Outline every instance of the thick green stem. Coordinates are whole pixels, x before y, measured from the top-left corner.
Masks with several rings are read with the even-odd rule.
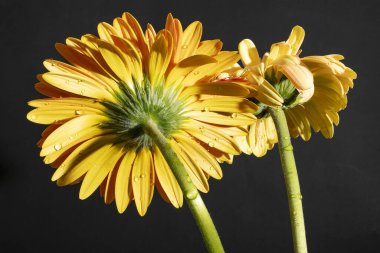
[[[159,148],[173,172],[184,194],[187,203],[202,235],[205,245],[209,253],[223,253],[224,251],[222,244],[214,224],[208,211],[197,189],[192,182],[183,165],[167,140],[158,128],[155,122],[151,120],[148,120],[145,125],[145,131]]]
[[[269,111],[274,121],[276,128],[279,142],[278,144],[285,181],[288,197],[290,215],[294,248],[294,253],[307,253],[307,247],[302,202],[302,198],[296,166],[288,127],[285,114],[283,110],[279,108],[270,108]]]

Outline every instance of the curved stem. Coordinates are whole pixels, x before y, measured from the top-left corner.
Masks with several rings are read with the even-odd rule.
[[[209,253],[223,253],[224,251],[222,244],[214,224],[208,211],[197,189],[192,182],[183,165],[167,140],[161,132],[154,121],[148,120],[145,125],[145,131],[159,148],[166,160],[178,182],[184,194],[187,203],[198,227],[201,233],[206,247]]]
[[[288,127],[285,115],[283,110],[279,108],[270,108],[269,111],[274,121],[276,128],[279,142],[278,145],[285,181],[288,197],[290,215],[294,248],[294,253],[307,253],[307,247],[305,229],[302,202],[302,198],[294,156]]]

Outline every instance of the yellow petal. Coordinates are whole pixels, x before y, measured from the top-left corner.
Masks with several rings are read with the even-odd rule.
[[[260,157],[264,156],[267,152],[267,139],[265,125],[264,121],[262,119],[258,119],[254,124],[250,125],[249,135],[248,142],[252,150],[252,152],[255,156]]]
[[[39,99],[33,100],[28,102],[28,105],[34,107],[48,107],[52,106],[54,107],[65,106],[69,106],[86,107],[98,110],[104,110],[105,108],[103,105],[96,100],[92,99],[82,98],[69,97],[67,98],[53,98]]]
[[[256,47],[254,43],[251,40],[247,39],[243,39],[239,44],[238,49],[239,47],[239,52],[241,56],[243,64],[246,66],[253,66],[259,64],[261,60]]]
[[[147,28],[145,32],[145,36],[147,41],[148,41],[148,45],[149,49],[150,49],[154,42],[156,35],[155,29],[154,29],[152,25],[148,23],[147,26]]]
[[[40,93],[48,97],[56,98],[65,97],[80,97],[80,96],[75,94],[58,88],[45,82],[40,82],[35,84],[35,89]]]
[[[65,59],[70,63],[76,66],[79,66],[90,71],[100,73],[104,73],[103,69],[99,67],[97,63],[88,55],[86,55],[66,45],[60,43],[56,43],[55,46],[56,49],[62,56]]]
[[[298,106],[295,107],[285,111],[285,113],[288,119],[293,122],[293,126],[294,126],[297,133],[295,137],[299,135],[305,140],[309,140],[311,136],[310,126],[309,122],[306,118],[306,114],[302,111],[302,107],[296,107]]]
[[[252,154],[252,150],[248,142],[247,136],[234,136],[234,140],[235,140],[239,147],[242,151],[244,153],[249,155]]]
[[[115,44],[123,53],[122,55],[126,64],[127,69],[128,69],[132,76],[137,82],[141,82],[143,79],[143,70],[142,72],[143,65],[139,54],[135,47],[127,40],[124,39],[119,37],[113,36],[112,37],[112,38]]]
[[[278,65],[278,70],[284,74],[292,83],[295,87],[302,95],[303,97],[302,102],[306,102],[308,100],[313,96],[314,86],[313,76],[311,72],[304,66],[296,64],[294,65],[289,64],[285,64],[283,65]]]
[[[152,85],[155,85],[161,83],[162,81],[170,60],[171,52],[168,52],[168,42],[163,35],[158,35],[158,37],[152,46],[152,48],[149,57],[148,70],[149,68],[149,79]]]
[[[116,205],[119,213],[123,213],[126,209],[132,198],[132,184],[131,173],[134,161],[135,161],[136,154],[134,150],[130,148],[126,153],[120,164],[116,179],[115,188],[115,193]]]
[[[106,182],[104,187],[104,189],[105,187],[103,196],[105,204],[109,205],[110,204],[115,200],[115,187],[116,177],[119,167],[120,162],[117,162],[108,174],[108,175],[99,186],[99,191],[100,189],[104,183],[104,181]]]
[[[200,42],[199,47],[196,49],[195,54],[196,55],[203,55],[214,56],[218,54],[222,48],[223,44],[220,40],[207,40]]]
[[[99,115],[84,115],[73,119],[67,122],[50,134],[42,145],[41,156],[45,156],[61,149],[66,146],[70,145],[76,141],[86,137],[89,138],[91,134],[106,132],[105,130],[99,128],[99,124],[107,120],[107,117]],[[99,129],[99,131],[96,130]]]
[[[79,95],[92,98],[103,99],[114,102],[115,98],[105,89],[98,84],[93,81],[82,76],[70,74],[46,73],[42,75],[43,79],[50,84],[60,89]]]
[[[180,57],[181,49],[182,45],[183,31],[181,23],[178,19],[173,18],[173,16],[169,13],[167,17],[165,28],[167,30],[170,32],[173,38],[173,45],[174,45],[173,49],[172,62],[176,63],[180,61]]]
[[[205,149],[193,139],[189,136],[182,134],[177,134],[172,136],[177,140],[180,145],[182,145],[194,163],[198,165],[202,170],[212,177],[216,179],[221,179],[223,175],[222,171],[219,164],[213,156]]]
[[[198,21],[194,21],[196,22],[191,23],[184,31],[182,39],[182,47],[180,53],[179,59],[177,60],[181,60],[190,56],[194,54],[195,51],[198,47],[202,34],[202,24]]]
[[[187,109],[196,110],[203,111],[201,110],[208,111],[224,112],[235,113],[254,113],[258,110],[258,106],[246,99],[237,97],[223,97],[216,97],[209,99],[203,100],[199,100],[187,106]]]
[[[43,63],[46,69],[47,69],[51,72],[65,74],[72,74],[78,76],[83,76],[87,79],[91,79],[91,80],[104,88],[108,91],[112,92],[113,91],[119,91],[119,88],[115,81],[101,74],[91,71],[73,66],[59,61],[48,59],[50,60],[45,60]]]
[[[114,168],[117,162],[120,158],[122,149],[120,145],[114,145],[110,144],[106,146],[108,148],[103,148],[101,154],[99,154],[95,163],[91,165],[91,167],[86,174],[82,183],[79,194],[79,198],[83,200],[89,197],[99,186],[106,177]]]
[[[204,192],[208,192],[209,190],[209,185],[206,176],[205,176],[203,171],[200,169],[198,165],[194,163],[186,152],[184,152],[183,147],[174,140],[172,139],[170,142],[173,149],[176,153],[184,166],[192,181],[199,191]]]
[[[115,136],[100,136],[92,139],[82,144],[71,153],[59,167],[55,172],[52,177],[52,181],[58,180],[57,184],[61,186],[67,185],[77,181],[80,178],[88,171],[93,168],[99,168],[99,158],[103,155],[105,151],[109,149],[110,141]]]
[[[131,75],[130,70],[127,66],[124,55],[123,54],[120,50],[111,44],[103,41],[98,41],[98,44],[99,50],[103,57],[106,62],[110,68],[116,75],[119,79],[123,81],[127,84],[132,86],[133,85],[133,81]]]
[[[103,22],[102,22],[98,24],[98,32],[100,39],[101,39],[110,43],[113,43],[112,35],[121,36],[123,35],[115,29],[110,24]]]
[[[102,72],[107,73],[104,75],[106,75],[115,79],[116,80],[118,80],[117,76],[116,76],[107,63],[104,59],[98,47],[99,47],[99,43],[100,39],[93,35],[88,34],[81,36],[81,40],[86,46],[86,51],[89,56],[93,59],[98,68],[102,70]]]
[[[36,123],[43,124],[49,124],[60,123],[67,120],[81,115],[96,114],[102,115],[103,113],[101,111],[88,107],[82,107],[78,108],[77,106],[51,106],[49,107],[43,107],[32,110],[27,115],[28,120]]]
[[[166,80],[166,85],[171,85],[175,83],[179,78],[187,76],[188,74],[196,68],[202,65],[218,62],[213,58],[208,56],[202,55],[195,55],[184,59],[177,64],[170,72]]]
[[[132,173],[132,180],[133,178],[132,185],[133,193],[136,205],[138,212],[141,216],[144,216],[151,201],[153,196],[154,186],[155,173],[153,164],[151,151],[145,148],[143,148],[137,153],[135,161],[133,166]]]
[[[233,96],[245,97],[246,96],[250,93],[248,89],[240,85],[235,83],[219,82],[211,82],[213,83],[208,83],[193,85],[186,88],[182,91],[181,96],[185,98],[192,95],[202,94],[207,95]]]
[[[273,117],[266,117],[265,120],[266,135],[267,135],[268,142],[272,143],[276,143],[278,141],[277,134],[277,133],[274,122],[272,118]]]
[[[298,52],[303,41],[305,36],[305,32],[303,28],[299,26],[295,26],[292,30],[290,35],[286,43],[290,44],[292,48],[292,53],[294,56]]]
[[[232,67],[240,58],[239,54],[236,52],[232,52],[223,51],[214,57],[214,59],[217,60],[217,63],[212,63],[204,65],[194,69],[193,71],[188,74],[186,78],[182,82],[182,86],[190,86],[196,83],[201,81],[210,79],[214,77],[221,72],[226,70]]]
[[[236,113],[231,113],[228,115],[223,114],[214,112],[206,111],[189,111],[184,114],[185,116],[196,120],[213,124],[225,125],[230,126],[237,126],[248,125],[252,124],[255,119],[256,119],[252,114],[246,113],[248,114]]]
[[[154,162],[156,174],[159,182],[167,197],[174,207],[178,208],[182,206],[183,202],[183,194],[181,189],[173,173],[170,168],[165,159],[162,155],[159,149],[155,145],[154,150]]]
[[[206,126],[202,124],[198,124],[194,119],[186,124],[184,124],[183,129],[191,135],[205,143],[209,146],[230,154],[236,155],[240,154],[240,150],[233,138],[227,135],[222,132],[218,131],[211,126],[206,127]]]
[[[124,19],[126,21],[131,28],[134,34],[134,37],[136,37],[136,42],[141,52],[144,59],[147,59],[149,54],[148,47],[146,42],[145,37],[140,25],[134,16],[127,12],[125,12],[124,14],[123,12],[122,19]]]

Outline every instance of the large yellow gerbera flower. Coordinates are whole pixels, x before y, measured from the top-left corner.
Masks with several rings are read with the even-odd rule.
[[[111,203],[115,198],[118,211],[123,213],[130,202],[134,199],[139,214],[144,216],[152,199],[155,186],[163,198],[178,208],[183,204],[183,194],[172,172],[162,154],[143,127],[146,122],[152,120],[167,139],[182,162],[196,187],[204,193],[210,189],[207,181],[210,176],[219,180],[223,175],[218,162],[231,162],[232,156],[242,152],[232,137],[248,135],[246,129],[239,126],[253,123],[256,106],[243,98],[249,93],[248,89],[226,81],[218,81],[217,76],[223,71],[233,66],[240,58],[237,52],[220,51],[223,43],[219,40],[201,41],[202,25],[196,20],[183,31],[180,21],[169,14],[165,28],[157,33],[149,23],[144,34],[135,17],[125,12],[122,17],[114,20],[113,25],[102,23],[98,26],[99,38],[93,35],[84,35],[80,39],[68,38],[65,44],[57,44],[56,48],[70,64],[54,60],[46,60],[43,65],[50,71],[38,76],[37,91],[51,98],[30,101],[29,106],[37,107],[26,116],[32,122],[49,125],[43,133],[39,143],[44,162],[57,169],[52,177],[60,187],[82,182],[79,195],[80,199],[86,199],[99,187],[106,203]]]
[[[300,58],[300,47],[304,39],[304,29],[297,25],[292,31],[287,41],[273,44],[269,52],[265,53],[261,59],[254,44],[249,38],[241,41],[239,45],[239,50],[245,69],[239,76],[246,80],[242,83],[251,90],[251,100],[255,102],[260,106],[260,110],[256,113],[257,120],[249,126],[249,137],[237,137],[241,147],[247,154],[252,153],[257,156],[262,156],[277,143],[277,134],[273,120],[267,110],[268,107],[280,107],[284,109],[291,136],[295,138],[299,136],[305,140],[309,140],[311,136],[311,128],[316,132],[321,131],[324,137],[332,139],[334,132],[334,125],[338,125],[339,121],[338,112],[346,107],[348,90],[353,87],[353,81],[356,77],[356,73],[339,61],[344,57],[340,55],[312,56]]]

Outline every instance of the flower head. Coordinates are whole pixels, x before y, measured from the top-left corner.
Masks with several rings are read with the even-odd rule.
[[[285,112],[291,135],[295,138],[299,136],[305,140],[309,140],[311,136],[311,128],[316,132],[321,131],[324,137],[332,139],[334,131],[334,125],[338,125],[339,121],[338,112],[346,107],[348,90],[353,87],[353,81],[356,77],[356,73],[341,62],[343,55],[311,56],[300,58],[300,47],[304,39],[304,29],[297,25],[292,31],[287,41],[276,43],[272,45],[271,49],[260,58],[254,43],[247,38],[239,43],[239,49],[245,69],[240,75],[247,82],[240,82],[251,90],[251,100],[257,103],[260,108],[256,114],[257,118],[256,122],[249,126],[249,134],[247,138],[238,137],[240,145],[247,153],[252,153],[258,156],[263,156],[277,141],[277,135],[273,121],[267,110],[268,107],[282,107]]]
[[[81,183],[79,197],[86,200],[98,187],[106,203],[111,203],[115,198],[117,208],[120,213],[124,212],[130,202],[134,200],[139,214],[144,216],[152,199],[155,185],[162,198],[176,207],[182,206],[183,194],[172,172],[160,151],[144,129],[144,124],[149,120],[154,121],[182,162],[195,186],[204,193],[209,190],[208,177],[221,179],[222,172],[218,162],[232,162],[232,156],[242,152],[233,137],[247,135],[247,130],[240,125],[253,124],[257,107],[243,97],[250,93],[248,89],[227,81],[219,81],[216,77],[223,71],[232,67],[240,58],[237,52],[221,51],[222,43],[219,39],[201,41],[202,25],[196,21],[183,30],[180,21],[169,14],[165,28],[156,33],[149,23],[144,33],[134,16],[125,12],[122,17],[114,20],[113,25],[102,23],[98,26],[99,38],[93,35],[84,35],[80,39],[68,38],[65,44],[57,44],[56,49],[70,64],[54,60],[45,60],[44,65],[49,71],[38,76],[37,90],[50,98],[33,100],[28,103],[35,108],[26,117],[36,123],[49,125],[43,133],[39,143],[44,162],[57,169],[51,179],[61,186]]]

